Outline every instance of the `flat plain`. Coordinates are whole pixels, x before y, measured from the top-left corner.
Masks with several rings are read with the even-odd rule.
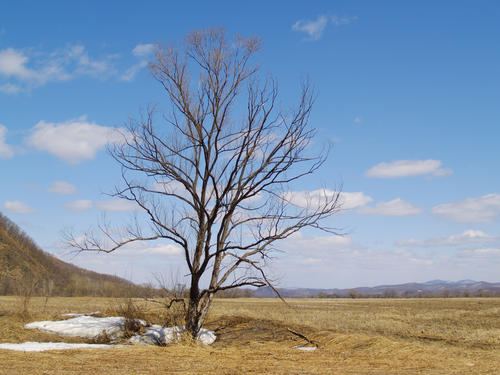
[[[277,299],[219,299],[215,300],[206,327],[215,330],[218,338],[212,346],[206,346],[193,342],[185,342],[164,347],[134,346],[108,350],[88,349],[40,352],[19,352],[0,350],[0,374],[261,374],[500,374],[500,298],[394,299],[289,299],[286,304]],[[26,322],[38,320],[60,319],[61,313],[85,313],[100,311],[106,316],[114,315],[129,301],[120,299],[80,297],[62,298],[33,298],[28,301],[20,297],[0,297],[0,342],[18,343],[27,341],[54,342],[90,342],[84,339],[64,337],[22,328]],[[155,305],[136,298],[133,305],[151,322],[160,323],[169,318]],[[319,346],[316,351],[303,351],[292,348],[307,343],[289,330],[302,334]]]

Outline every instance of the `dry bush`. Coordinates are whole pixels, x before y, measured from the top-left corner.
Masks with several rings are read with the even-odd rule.
[[[112,341],[107,334],[105,330],[103,330],[102,333],[93,339],[92,338],[91,343],[96,344],[108,344],[112,343]]]
[[[182,279],[179,272],[171,272],[166,276],[162,274],[157,274],[153,275],[155,279],[156,283],[159,287],[159,294],[154,298],[145,298],[146,301],[155,306],[150,312],[150,318],[153,323],[168,327],[181,326],[185,326],[186,314],[186,302],[188,299],[188,292],[186,287],[181,281]]]
[[[106,315],[111,315],[120,316],[125,318],[123,338],[127,339],[137,334],[145,333],[144,323],[143,325],[140,320],[146,321],[148,325],[148,317],[144,306],[141,305],[132,298],[128,298],[123,301],[118,302],[117,304],[113,305],[106,310]],[[98,340],[103,343],[107,340],[108,343],[110,341],[104,331],[102,335],[99,336]]]

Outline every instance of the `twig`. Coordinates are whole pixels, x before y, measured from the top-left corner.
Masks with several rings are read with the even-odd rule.
[[[287,328],[288,331],[293,334],[305,340],[310,344],[316,346],[314,347],[319,348],[319,343],[311,339],[310,339],[306,336],[305,335],[295,331],[289,328]]]

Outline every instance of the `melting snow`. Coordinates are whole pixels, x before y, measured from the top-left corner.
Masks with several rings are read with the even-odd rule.
[[[123,333],[123,329],[126,319],[122,317],[114,317],[100,318],[89,316],[80,316],[75,318],[59,321],[46,321],[34,322],[26,324],[24,328],[31,329],[38,329],[45,332],[66,336],[91,338],[96,338],[104,332],[112,340],[118,339]],[[140,321],[141,324],[146,325],[145,321]]]
[[[314,351],[318,348],[317,347],[313,347],[309,346],[297,345],[299,346],[294,346],[293,349],[305,351]]]
[[[70,319],[59,321],[47,321],[33,322],[25,325],[25,328],[32,329],[38,329],[49,333],[58,334],[64,336],[72,336],[83,337],[91,339],[96,338],[105,332],[107,337],[112,341],[116,341],[123,336],[126,319],[122,317],[108,317],[104,318],[82,315]],[[158,325],[146,326],[146,322],[142,320],[137,320],[140,324],[144,326],[146,331],[144,334],[138,334],[128,340],[132,343],[153,345],[158,344],[167,344],[178,340],[185,327],[163,327]],[[212,344],[216,339],[214,332],[206,329],[201,329],[197,337],[200,342],[206,345]]]
[[[108,349],[122,347],[124,346],[120,345],[91,344],[79,343],[72,343],[50,342],[25,342],[17,344],[5,343],[0,343],[0,349],[5,349],[9,350],[29,352],[33,351],[37,352],[49,350],[55,350],[78,349],[84,348],[95,349]]]
[[[152,345],[159,344],[166,344],[180,340],[182,332],[184,332],[184,327],[164,327],[158,325],[154,325],[146,328],[146,333],[134,336],[128,341],[135,343]],[[216,339],[214,332],[206,329],[201,329],[197,338],[200,342],[206,345],[212,344]]]

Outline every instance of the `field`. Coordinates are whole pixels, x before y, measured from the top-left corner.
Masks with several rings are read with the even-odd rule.
[[[212,346],[190,343],[175,344],[167,347],[147,347],[139,346],[108,350],[83,350],[28,353],[0,350],[0,374],[257,374],[500,374],[500,298],[470,299],[293,299],[286,304],[275,299],[219,299],[214,302],[207,328],[217,330],[218,339]],[[65,312],[90,312],[98,310],[110,316],[122,301],[116,299],[96,298],[32,298],[25,313],[22,297],[0,297],[0,342],[51,341],[86,342],[82,339],[66,338],[22,328],[28,321],[52,319]],[[287,329],[303,334],[320,346],[317,350],[308,352],[296,350],[293,346],[306,343]],[[162,318],[153,306],[137,300],[136,304],[154,320]]]

